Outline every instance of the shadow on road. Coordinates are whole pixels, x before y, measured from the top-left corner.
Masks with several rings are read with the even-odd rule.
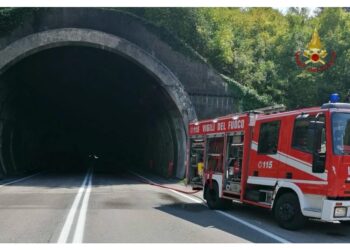
[[[261,234],[237,222],[230,220],[200,204],[196,203],[184,203],[180,201],[174,201],[173,204],[164,205],[154,208],[165,213],[170,214],[184,220],[186,220],[196,224],[204,228],[214,228],[228,233],[255,243],[275,243],[276,241]]]
[[[309,220],[303,229],[296,231],[290,231],[280,228],[275,221],[272,215],[268,210],[241,204],[234,204],[225,211],[267,231],[278,235],[292,242],[305,243],[350,243],[350,226],[338,223],[328,223],[317,220]],[[254,230],[250,229],[239,223],[229,219],[202,205],[197,203],[185,203],[174,199],[172,204],[164,205],[155,208],[161,211],[191,222],[199,225],[205,228],[210,228],[212,227],[251,241],[258,243],[276,242]],[[320,236],[322,239],[320,242]]]

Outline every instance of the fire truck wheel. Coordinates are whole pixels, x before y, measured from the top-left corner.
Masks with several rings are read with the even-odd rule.
[[[295,230],[299,229],[303,227],[306,221],[306,218],[302,215],[298,198],[294,193],[284,193],[286,194],[282,194],[276,202],[274,209],[274,215],[279,225],[283,228],[290,230]]]
[[[214,210],[223,209],[227,209],[232,203],[232,201],[231,200],[225,199],[219,197],[219,190],[218,186],[216,182],[213,182],[212,188],[211,188],[208,186],[206,186],[205,191],[205,198],[207,202],[209,208]]]

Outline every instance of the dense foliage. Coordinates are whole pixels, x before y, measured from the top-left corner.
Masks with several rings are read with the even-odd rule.
[[[229,79],[235,79],[228,81],[239,83],[247,89],[254,89],[264,104],[272,100],[277,103],[283,103],[290,108],[319,105],[327,101],[330,93],[335,91],[340,93],[344,100],[350,85],[350,41],[350,13],[341,8],[322,8],[316,16],[309,18],[307,9],[300,9],[290,8],[285,15],[272,8],[140,8],[126,10],[151,21],[160,26],[166,27],[206,58],[210,64]],[[334,66],[325,71],[314,73],[299,68],[296,64],[294,55],[296,51],[305,49],[311,38],[312,33],[315,27],[318,31],[323,45],[328,51],[328,55],[332,49],[338,54]],[[256,100],[256,104],[261,104],[261,100]]]

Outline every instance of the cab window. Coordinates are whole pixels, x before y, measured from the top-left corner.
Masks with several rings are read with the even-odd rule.
[[[322,130],[321,138],[317,138],[315,138],[314,130],[312,128],[311,123],[320,122],[324,122],[324,116],[320,116],[317,120],[314,116],[308,116],[304,118],[296,118],[294,124],[292,143],[292,147],[297,150],[309,153],[312,153],[315,141],[317,139],[316,143],[318,145],[317,149],[319,153],[325,153],[326,149],[326,137],[324,127]]]
[[[261,154],[275,154],[277,153],[278,141],[279,137],[280,121],[274,121],[270,122],[262,123],[260,127],[259,139],[258,148],[258,153]]]

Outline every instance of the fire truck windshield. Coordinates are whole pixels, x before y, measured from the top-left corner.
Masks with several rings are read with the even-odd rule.
[[[333,152],[337,155],[350,155],[350,113],[334,113],[332,116],[332,126],[333,148]]]

